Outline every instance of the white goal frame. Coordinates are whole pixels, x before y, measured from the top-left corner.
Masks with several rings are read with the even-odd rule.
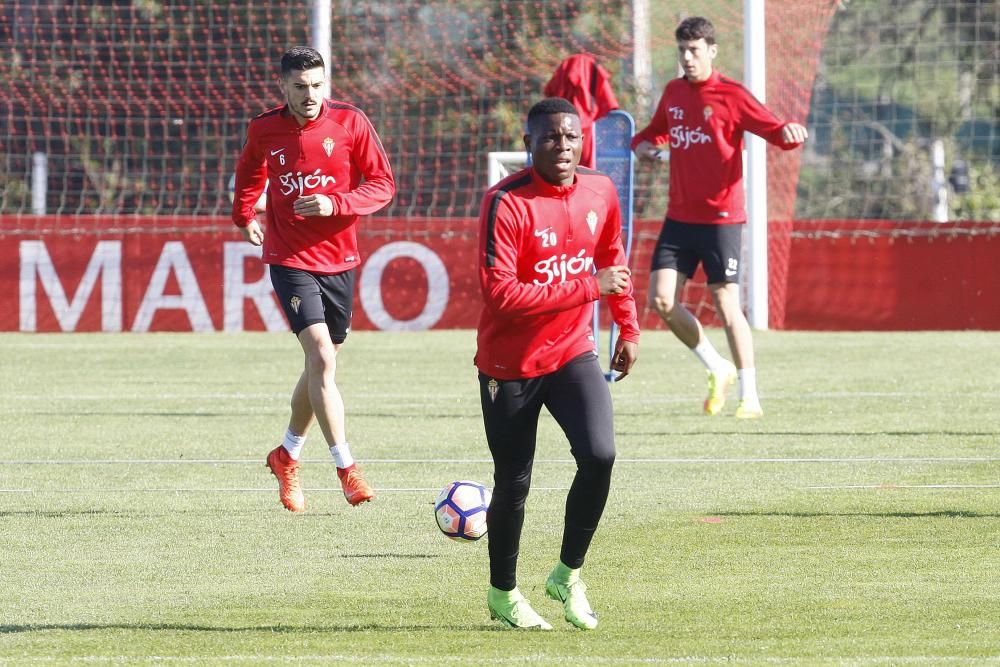
[[[488,187],[491,187],[508,176],[510,174],[523,168],[527,165],[528,157],[526,151],[497,151],[487,153]]]
[[[745,133],[746,159],[745,177],[748,237],[748,267],[744,274],[747,299],[746,307],[749,324],[753,329],[766,330],[769,326],[768,297],[768,227],[766,141],[749,133]],[[766,102],[766,79],[765,0],[744,0],[744,82],[748,90],[762,103]]]

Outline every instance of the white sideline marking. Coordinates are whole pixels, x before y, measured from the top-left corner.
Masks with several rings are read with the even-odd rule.
[[[254,663],[258,662],[279,663],[310,663],[329,664],[333,662],[355,664],[469,664],[469,656],[414,656],[337,654],[292,656],[252,654],[254,655],[198,656],[131,655],[127,656],[79,655],[69,658],[68,662],[125,664],[135,662],[174,663]],[[500,658],[476,657],[475,664],[587,664],[632,665],[655,664],[690,665],[748,663],[783,665],[796,665],[804,663],[801,657],[755,656],[749,657],[733,656],[619,657],[589,655],[559,656],[547,655],[511,655]],[[1000,656],[845,656],[825,656],[817,657],[817,662],[850,665],[914,664],[926,665],[937,664],[983,664],[1000,662]],[[16,659],[18,664],[29,662],[62,662],[67,658],[52,656],[37,656]],[[0,664],[15,663],[8,658],[0,657]],[[248,630],[252,632],[267,632],[266,628]],[[342,631],[331,627],[330,634]],[[392,632],[393,628],[387,627],[383,631]],[[493,632],[492,625],[486,631]]]
[[[163,399],[210,399],[285,398],[288,392],[208,392],[188,393],[174,392],[155,394],[116,393],[109,391],[101,393],[18,394],[6,396],[6,400],[50,402],[54,397],[63,400],[105,400],[110,398],[143,401],[153,401]],[[885,391],[829,391],[804,394],[793,394],[768,392],[767,399],[776,401],[787,400],[802,401],[835,398],[935,398],[981,396],[996,396],[991,391],[970,392]],[[405,406],[426,406],[428,401],[406,401],[414,394],[403,391],[367,392],[362,391],[351,393],[354,398],[401,398]],[[693,402],[689,395],[670,396],[643,397],[629,399],[629,405],[658,404],[681,404]],[[478,397],[474,392],[467,404],[479,408]],[[452,404],[451,399],[441,400],[441,404]],[[473,380],[469,386],[478,389],[478,384]]]
[[[886,484],[852,485],[807,486],[802,488],[808,490],[873,490],[916,489],[996,489],[1000,488],[1000,484],[897,484],[887,483]]]
[[[37,489],[33,488],[0,488],[0,493],[55,494],[124,493],[174,493],[178,494],[187,493],[265,493],[272,494],[276,491],[274,487],[262,488],[106,488],[89,488],[77,487],[72,488]],[[381,493],[440,493],[441,487],[400,487],[396,488],[384,487],[374,487],[374,491]],[[312,493],[334,492],[339,494],[343,492],[342,488],[316,488],[308,487],[303,490]],[[570,487],[566,486],[558,487],[533,487],[531,491],[568,491]],[[666,489],[678,491],[682,489]]]
[[[78,487],[74,488],[41,489],[31,488],[0,488],[0,493],[47,494],[87,494],[110,493],[161,493],[165,494],[208,493],[274,493],[274,487],[262,488],[138,488],[89,488]],[[788,487],[794,489],[810,491],[826,490],[839,491],[864,490],[895,490],[974,489],[1000,489],[1000,484],[903,484],[881,483],[862,485],[816,485]],[[373,487],[377,493],[436,493],[440,491],[440,487]],[[533,487],[531,491],[568,491],[570,487],[566,486]],[[304,489],[311,493],[322,493],[326,492],[343,493],[341,488],[310,488]],[[681,487],[667,487],[659,490],[675,492],[681,492],[689,490]]]
[[[680,458],[616,458],[616,464],[651,463],[674,464],[748,464],[869,463],[985,463],[1000,462],[1000,457],[986,456],[980,457],[760,457]],[[213,465],[264,465],[263,458],[255,459],[37,459],[0,461],[0,465]],[[363,464],[491,464],[493,459],[487,458],[450,459],[444,458],[405,459],[393,458],[389,459],[364,459]],[[573,458],[559,459],[546,459],[536,458],[535,463],[574,463]],[[313,459],[302,458],[301,463],[328,463],[332,460],[328,458]]]

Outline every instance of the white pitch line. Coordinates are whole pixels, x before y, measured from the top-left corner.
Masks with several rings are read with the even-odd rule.
[[[107,663],[120,664],[133,662],[176,663],[259,663],[300,664],[304,663],[377,665],[454,664],[464,665],[470,663],[469,656],[409,656],[385,654],[368,655],[342,654],[272,655],[257,653],[245,655],[176,656],[158,655],[77,655],[67,659],[71,663]],[[748,657],[729,654],[722,656],[700,655],[674,656],[627,656],[579,655],[567,656],[523,654],[513,655],[492,658],[478,657],[471,662],[487,665],[523,664],[614,665],[725,665],[736,663],[750,663],[774,665],[798,665],[804,663],[801,657],[757,656]],[[1000,656],[898,656],[826,656],[818,657],[816,662],[843,665],[880,665],[889,664],[906,665],[964,664],[973,665],[1000,663]],[[66,661],[50,656],[18,657],[16,661],[0,656],[0,664],[48,663]],[[248,628],[244,634],[268,632],[268,628]],[[336,633],[351,629],[332,627],[327,632]],[[378,630],[391,633],[394,628],[387,626]],[[144,628],[138,627],[133,632],[144,632]],[[482,632],[492,632],[493,628],[489,627]],[[478,628],[467,628],[474,632]]]
[[[104,393],[16,394],[4,396],[5,400],[47,402],[57,399],[62,400],[100,400],[115,399],[141,401],[153,401],[163,399],[232,399],[285,397],[286,393],[270,392],[174,392],[137,394],[108,391]],[[993,392],[987,390],[978,392],[898,391],[840,391],[812,392],[808,394],[768,393],[767,398],[774,400],[792,400],[799,401],[838,398],[925,398],[934,399],[977,396],[994,396]],[[427,405],[426,401],[408,401],[414,394],[405,391],[367,392],[352,393],[355,398],[402,399],[404,405]],[[690,403],[691,397],[684,395],[629,399],[629,405],[643,404]],[[478,397],[474,393],[478,386],[474,383],[469,385],[473,392],[468,399],[468,405],[479,407]],[[449,400],[440,400],[442,405],[454,404]]]
[[[682,458],[678,457],[648,458],[616,458],[616,464],[649,464],[653,463],[682,465],[723,464],[790,464],[863,463],[918,463],[927,464],[950,463],[989,463],[1000,462],[1000,457],[984,456],[980,457],[756,457]],[[256,459],[50,459],[0,461],[0,465],[264,465],[263,460]],[[365,459],[364,464],[491,464],[493,459],[485,458],[436,458],[408,459],[393,458],[389,459]],[[574,463],[573,458],[539,459],[535,463]],[[301,463],[325,463],[331,460],[327,458],[315,459],[301,459]]]
[[[92,488],[71,488],[49,489],[21,488],[0,488],[0,493],[46,494],[123,493],[162,493],[166,494],[197,493],[265,493],[272,494],[276,490],[272,487],[267,488]],[[441,491],[441,487],[398,487],[394,488],[384,487],[375,487],[374,491],[378,493],[431,493],[436,494]],[[342,488],[315,488],[310,487],[303,489],[311,493],[317,493],[330,492],[339,494],[343,492]],[[532,487],[532,491],[569,491],[569,486],[560,487]],[[679,491],[682,489],[666,489]]]
[[[0,494],[94,494],[117,493],[168,494],[241,493],[274,493],[274,488],[142,488],[77,488],[42,489],[34,488],[0,488]],[[949,489],[987,490],[1000,489],[1000,484],[903,484],[882,483],[863,485],[825,485],[791,486],[786,488],[807,491],[829,490],[834,491],[869,490],[926,490]],[[441,489],[437,487],[375,487],[376,493],[438,493]],[[306,488],[309,493],[342,493],[342,488]],[[544,487],[532,487],[532,491],[568,491],[570,487],[566,486]],[[672,492],[685,492],[691,489],[676,487],[658,488],[658,490]]]
[[[835,485],[813,486],[799,487],[806,490],[884,490],[907,489],[1000,489],[1000,484],[889,484],[855,485]]]

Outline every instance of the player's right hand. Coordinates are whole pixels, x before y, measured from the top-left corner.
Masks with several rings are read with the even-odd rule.
[[[245,240],[255,246],[261,246],[264,238],[264,232],[257,220],[253,219],[247,226],[239,229],[241,232]]]
[[[654,145],[648,141],[641,141],[634,149],[636,156],[642,159],[661,161],[669,161],[669,151],[661,149]]]
[[[598,270],[596,276],[599,286],[600,296],[622,294],[627,292],[630,284],[630,270],[627,266],[621,265],[615,265]]]

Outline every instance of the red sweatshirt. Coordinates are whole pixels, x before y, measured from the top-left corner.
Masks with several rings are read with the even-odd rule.
[[[320,274],[339,273],[360,265],[356,229],[359,216],[370,214],[384,207],[395,195],[395,182],[388,159],[374,128],[361,110],[349,104],[333,100],[325,100],[319,115],[301,127],[285,106],[268,111],[250,121],[246,141],[237,166],[232,219],[237,226],[245,228],[254,217],[254,206],[267,183],[267,225],[263,247],[263,262],[297,268]],[[316,193],[328,195],[335,209],[330,217],[303,217],[293,213],[293,204],[298,197]]]
[[[544,88],[544,95],[562,97],[573,103],[579,114],[583,138],[583,150],[580,162],[581,166],[592,168],[596,167],[594,124],[610,112],[619,108],[618,102],[611,86],[611,77],[608,71],[598,63],[595,56],[585,53],[571,55],[562,61]]]
[[[591,329],[594,302],[600,297],[594,269],[627,264],[621,237],[621,216],[616,189],[607,175],[578,167],[574,184],[560,187],[543,181],[530,167],[509,176],[489,190],[482,201],[480,221],[479,276],[485,303],[480,316],[475,364],[486,375],[500,379],[536,377],[554,372],[573,358],[596,348]],[[639,332],[632,286],[626,294],[607,296],[613,319],[619,326],[623,340],[638,342]]]
[[[748,131],[786,150],[796,148],[799,144],[784,144],[781,130],[786,125],[739,83],[714,71],[709,79],[701,83],[690,82],[684,77],[672,80],[667,84],[649,125],[632,138],[632,149],[645,140],[655,145],[670,144],[669,202],[666,217],[680,222],[721,224],[746,222],[742,156],[744,131]]]

